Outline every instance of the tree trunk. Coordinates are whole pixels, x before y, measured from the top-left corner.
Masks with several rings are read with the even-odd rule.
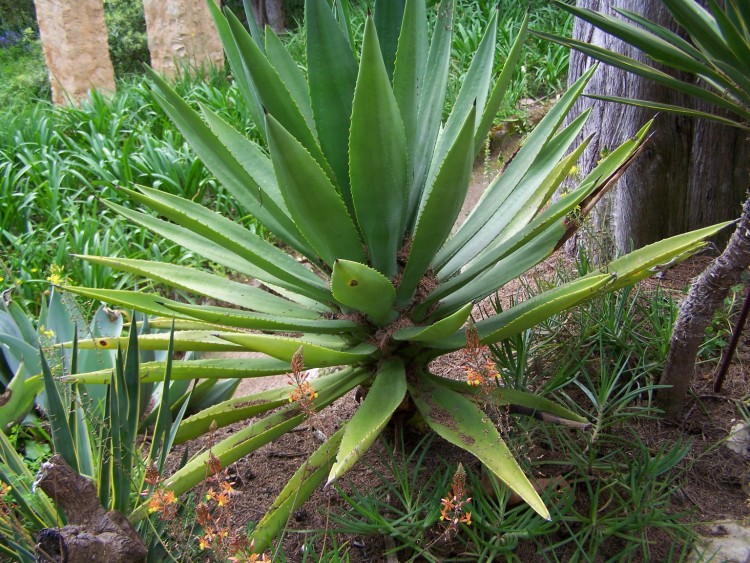
[[[58,104],[69,102],[77,102],[87,97],[92,88],[107,93],[115,92],[114,70],[110,59],[107,35],[104,19],[103,0],[80,0],[76,2],[61,2],[57,0],[35,0],[37,18],[45,60],[49,73],[53,103]]]
[[[171,77],[184,66],[200,69],[208,65],[223,67],[224,61],[224,51],[205,0],[187,2],[184,0],[143,0],[151,65],[157,72]]]
[[[259,28],[262,29],[267,25],[276,33],[282,33],[286,28],[286,19],[283,0],[251,0],[251,5],[256,22]]]
[[[43,464],[34,483],[58,505],[69,523],[62,528],[47,528],[40,532],[36,549],[38,562],[73,563],[83,561],[104,561],[108,563],[133,563],[144,561],[148,553],[146,546],[125,516],[115,511],[107,512],[100,504],[95,486],[89,479],[77,474],[59,454]]]
[[[668,114],[659,114],[652,129],[654,135],[645,151],[624,174],[618,185],[592,215],[589,226],[566,246],[570,253],[582,244],[595,262],[604,262],[614,256],[679,233],[737,217],[742,203],[744,182],[737,184],[739,165],[750,158],[750,144],[742,133],[714,123]],[[587,174],[606,151],[615,147],[630,137],[655,114],[650,110],[581,97],[570,115],[574,117],[587,108],[592,108],[592,114],[581,136],[595,135],[581,159],[580,174]],[[586,93],[644,99],[676,105],[689,105],[690,101],[684,95],[615,68],[601,65],[586,89]],[[636,49],[606,34],[580,19],[575,19],[573,37],[641,60],[645,59]],[[657,23],[676,29],[663,3],[646,0],[623,0],[616,3],[618,7],[636,12]],[[570,62],[569,84],[573,83],[594,61],[574,50]],[[613,14],[610,0],[578,0],[578,6]]]
[[[657,397],[659,405],[669,418],[676,418],[680,414],[688,389],[693,377],[698,348],[705,335],[705,330],[728,293],[729,289],[738,282],[741,273],[750,266],[750,198],[744,204],[741,218],[724,251],[692,284],[687,297],[682,302],[677,320],[674,327],[665,367],[660,381],[660,385],[670,385],[668,389],[658,390]]]

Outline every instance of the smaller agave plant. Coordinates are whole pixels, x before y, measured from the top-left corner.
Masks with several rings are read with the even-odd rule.
[[[575,83],[541,121],[455,234],[450,234],[466,195],[475,158],[480,153],[518,61],[528,25],[524,21],[501,73],[494,79],[494,59],[498,13],[493,14],[448,118],[442,122],[448,77],[454,9],[450,0],[440,2],[430,38],[425,0],[379,1],[365,23],[360,52],[356,52],[346,1],[306,0],[307,70],[301,70],[272,30],[246,29],[229,10],[224,15],[209,1],[234,76],[267,147],[252,142],[204,105],[195,111],[154,74],[157,99],[228,192],[279,239],[276,246],[198,203],[146,187],[123,190],[148,211],[144,213],[107,203],[123,217],[262,285],[258,287],[196,269],[159,262],[88,256],[83,258],[227,304],[223,306],[184,304],[155,293],[67,287],[67,291],[174,321],[174,350],[261,352],[264,357],[171,362],[172,379],[259,377],[313,368],[341,367],[313,381],[233,399],[184,419],[176,431],[175,443],[188,441],[214,428],[252,418],[248,425],[194,458],[165,480],[164,486],[179,496],[207,477],[209,454],[228,465],[282,435],[358,386],[367,391],[355,415],[306,460],[253,531],[256,550],[265,549],[293,511],[320,485],[337,479],[364,454],[400,406],[410,407],[438,436],[470,452],[545,519],[549,511],[480,406],[497,405],[548,420],[583,426],[586,420],[552,402],[532,394],[495,386],[491,390],[430,374],[429,363],[445,353],[499,342],[565,309],[648,276],[659,266],[694,254],[721,225],[668,239],[611,262],[606,268],[540,294],[487,318],[471,320],[472,307],[558,249],[645,143],[649,126],[602,159],[595,169],[557,201],[550,200],[589,141],[573,146],[589,113],[562,124],[595,69]],[[139,369],[142,382],[162,379],[164,363],[143,363]],[[140,349],[168,349],[169,335],[140,336]],[[83,346],[127,347],[127,338],[102,338]],[[109,383],[109,371],[75,376],[78,381]],[[135,522],[147,514],[143,506],[129,516]]]

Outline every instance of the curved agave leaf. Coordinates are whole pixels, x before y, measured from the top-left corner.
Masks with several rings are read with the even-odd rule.
[[[209,476],[210,472],[208,462],[211,455],[216,456],[224,468],[301,424],[307,417],[296,404],[289,404],[278,411],[238,431],[216,444],[209,450],[195,456],[180,469],[164,481],[165,489],[173,491],[177,497],[186,492]],[[367,379],[370,375],[364,371],[359,371],[347,381],[347,385],[325,390],[321,392],[314,402],[316,410],[324,408]],[[136,523],[148,515],[148,506],[143,504],[129,515],[129,521]]]
[[[290,386],[286,385],[279,388],[274,388],[242,397],[236,397],[211,406],[189,417],[182,422],[175,436],[176,443],[181,443],[209,432],[213,426],[220,428],[241,420],[245,420],[262,413],[289,403],[291,390]],[[340,386],[346,386],[349,379],[354,377],[355,372],[351,367],[323,377],[315,378],[311,384],[313,389],[318,393],[327,390],[334,390]],[[288,364],[285,373],[290,370]]]
[[[405,397],[407,389],[406,376],[403,361],[394,359],[383,364],[376,374],[373,382],[363,402],[347,424],[336,457],[336,461],[331,468],[328,478],[327,486],[349,469],[367,450],[379,435]]]
[[[171,366],[171,380],[176,381],[203,379],[215,380],[259,377],[282,374],[289,372],[289,362],[282,361],[274,358],[211,358],[187,361],[173,360]],[[142,383],[159,382],[163,381],[167,363],[164,361],[143,362],[139,366],[139,381]],[[61,377],[61,381],[72,381],[86,384],[97,383],[109,383],[114,372],[111,368],[82,374],[72,374]]]
[[[550,514],[533,486],[520,468],[492,422],[487,417],[472,401],[433,380],[425,380],[409,386],[410,393],[421,414],[430,427],[441,437],[476,456],[487,468],[545,519],[550,520]]]
[[[174,340],[174,351],[241,351],[242,347],[231,343],[224,338],[238,333],[193,330],[184,330],[176,333]],[[98,349],[108,350],[127,349],[129,342],[128,337],[120,337],[114,338],[103,337],[94,339],[82,340],[77,344],[80,350]],[[141,350],[168,350],[169,334],[148,334],[139,336],[139,346]],[[66,342],[65,347],[70,347]]]
[[[378,350],[376,346],[367,343],[363,343],[345,349],[346,341],[339,339],[330,339],[326,341],[310,335],[296,338],[256,334],[238,334],[222,333],[220,338],[241,346],[249,350],[257,351],[282,360],[291,361],[295,353],[302,347],[306,368],[325,367],[340,365],[351,365],[374,356]],[[330,347],[314,342],[331,342]]]
[[[324,171],[299,142],[272,116],[267,115],[267,126],[271,156],[285,202],[296,223],[311,246],[316,250],[323,261],[331,267],[338,257],[365,263],[365,257],[359,235],[338,192]]]
[[[274,537],[278,535],[287,523],[292,513],[302,505],[322,482],[333,463],[335,450],[338,448],[344,432],[349,426],[345,426],[334,434],[319,447],[303,464],[290,479],[280,493],[265,516],[258,522],[251,535],[255,551],[259,553],[269,547]]]
[[[392,278],[397,274],[397,253],[402,243],[406,218],[408,193],[406,136],[399,109],[394,96],[378,43],[378,39],[372,19],[368,17],[365,26],[365,32],[359,72],[354,96],[349,143],[349,165],[351,185],[351,194],[358,224],[363,236],[372,266],[387,277]]]
[[[397,330],[393,336],[394,340],[401,341],[426,342],[447,337],[451,335],[461,328],[469,318],[473,307],[473,303],[469,302],[456,312],[440,320],[429,326],[420,326],[408,327]]]
[[[345,260],[337,260],[334,265],[331,281],[331,289],[336,300],[340,303],[368,315],[376,324],[383,325],[396,319],[397,313],[393,308],[396,298],[396,290],[388,279],[377,271],[362,264]]]

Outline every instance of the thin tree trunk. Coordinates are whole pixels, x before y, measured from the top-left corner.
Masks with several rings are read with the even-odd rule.
[[[688,295],[682,303],[678,317],[674,327],[665,367],[659,384],[672,386],[657,393],[658,404],[670,418],[678,417],[683,407],[687,391],[693,378],[698,348],[715,313],[722,304],[730,288],[737,283],[742,272],[750,266],[750,199],[746,199],[739,224],[732,235],[726,248],[691,285]]]

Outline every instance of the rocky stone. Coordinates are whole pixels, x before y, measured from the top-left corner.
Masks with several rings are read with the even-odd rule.
[[[106,93],[113,93],[115,89],[114,71],[109,54],[103,4],[103,0],[78,0],[74,2],[61,2],[57,0],[35,0],[38,24],[46,63],[49,72],[53,103],[58,104],[69,102],[77,102],[86,97],[93,88]]]
[[[745,460],[750,460],[750,427],[745,423],[736,423],[730,430],[729,435],[725,444],[727,448],[728,448],[742,456]]]
[[[703,540],[688,559],[688,563],[701,563],[710,561],[718,563],[750,563],[750,528],[745,524],[738,522],[727,521],[715,524],[710,530],[708,534],[704,535]]]
[[[158,72],[167,76],[174,76],[177,70],[184,65],[189,67],[200,68],[210,65],[221,67],[224,62],[223,49],[207,5],[205,1],[165,0],[143,0],[144,12],[152,67]]]

